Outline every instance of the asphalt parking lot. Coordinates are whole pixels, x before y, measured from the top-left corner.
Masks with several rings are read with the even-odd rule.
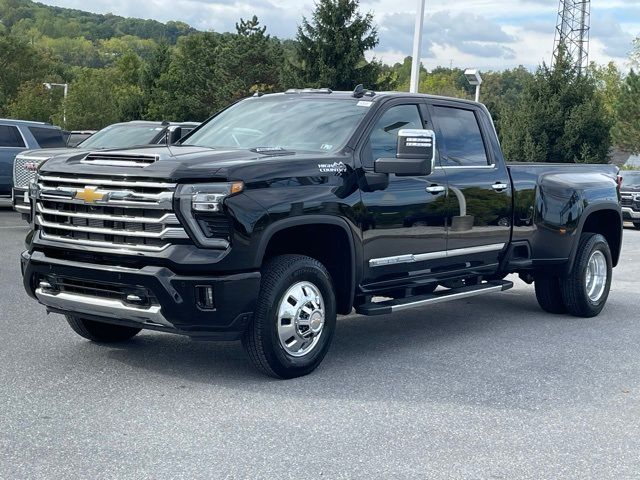
[[[107,347],[94,345],[75,335],[60,315],[46,315],[43,307],[28,298],[22,289],[18,258],[27,229],[14,213],[0,210],[0,340],[0,479],[55,478],[270,478],[432,478],[455,479],[592,478],[637,479],[640,471],[640,231],[626,229],[621,266],[616,269],[609,305],[600,317],[588,320],[544,314],[538,307],[531,287],[519,282],[512,291],[385,317],[349,317],[339,320],[335,344],[321,367],[309,377],[288,381],[271,380],[254,372],[239,344],[195,343],[181,337],[145,332],[126,344]]]

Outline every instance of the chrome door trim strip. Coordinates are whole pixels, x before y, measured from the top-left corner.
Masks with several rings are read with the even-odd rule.
[[[376,267],[400,264],[426,261],[458,256],[490,252],[501,250],[505,247],[505,243],[494,244],[456,249],[448,251],[440,251],[418,254],[410,254],[388,257],[371,259],[369,262],[369,267]]]

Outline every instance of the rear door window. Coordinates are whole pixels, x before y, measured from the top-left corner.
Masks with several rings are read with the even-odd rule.
[[[439,148],[442,166],[489,166],[489,161],[478,121],[474,111],[460,108],[440,106],[434,106],[434,122],[437,127],[437,141]]]
[[[8,125],[0,125],[0,147],[26,148],[25,143],[17,127]]]
[[[65,147],[66,143],[62,131],[57,129],[51,128],[29,127],[29,129],[41,148],[50,148]]]

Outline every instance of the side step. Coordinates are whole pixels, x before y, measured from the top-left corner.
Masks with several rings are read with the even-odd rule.
[[[515,285],[510,281],[501,280],[455,289],[451,289],[431,294],[392,300],[381,302],[370,302],[362,305],[356,309],[357,313],[368,316],[383,315],[418,307],[440,303],[492,293],[504,291],[512,288]]]

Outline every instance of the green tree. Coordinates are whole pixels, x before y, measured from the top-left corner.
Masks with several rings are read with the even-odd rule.
[[[75,72],[75,78],[70,84],[68,97],[65,102],[67,122],[66,129],[100,129],[121,119],[117,98],[116,87],[111,70],[105,69],[100,69],[81,68]]]
[[[225,37],[225,41],[220,44],[220,67],[222,72],[226,77],[225,82],[232,95],[230,102],[256,91],[271,92],[281,89],[281,67],[284,56],[284,52],[279,41],[266,34],[266,27],[261,26],[258,17],[254,16],[249,20],[242,19],[236,25],[237,34]]]
[[[612,131],[615,144],[628,151],[634,154],[640,154],[640,76],[632,69],[624,82],[616,107],[616,122]]]
[[[469,98],[471,94],[468,90],[469,86],[468,82],[464,76],[463,70],[439,67],[425,74],[422,78],[419,89],[421,93],[461,98]]]
[[[485,104],[492,116],[499,135],[502,136],[502,125],[504,116],[515,109],[523,93],[525,86],[528,82],[532,81],[533,75],[525,67],[521,66],[517,68],[500,72],[482,72],[483,84],[482,83],[481,101]],[[538,158],[532,156],[528,158]]]
[[[28,81],[44,81],[46,76],[54,70],[53,62],[49,58],[38,51],[32,46],[25,42],[19,39],[4,35],[0,35],[0,113],[3,113],[12,96],[16,94],[21,84]]]
[[[157,119],[186,120],[204,120],[214,112],[227,105],[232,97],[234,85],[226,85],[226,76],[220,67],[223,60],[221,52],[229,38],[213,32],[204,32],[180,38],[167,69],[159,78],[149,104],[147,117]]]
[[[56,114],[60,112],[62,100],[62,93],[61,89],[47,90],[40,81],[27,81],[20,86],[16,94],[8,105],[6,111],[7,116],[20,119],[47,122],[51,122]]]
[[[303,17],[302,25],[298,27],[295,62],[289,66],[293,73],[292,78],[297,80],[298,86],[311,87],[327,87],[344,90],[349,90],[361,83],[371,88],[375,88],[379,76],[380,66],[378,62],[367,62],[364,54],[378,44],[377,28],[373,25],[373,16],[370,12],[364,15],[358,12],[359,0],[319,0],[310,21]]]
[[[596,83],[597,93],[600,97],[608,115],[613,117],[616,113],[616,108],[622,88],[624,82],[622,73],[613,61],[608,64],[603,66],[592,63],[589,68],[589,75],[593,78]]]
[[[501,123],[503,146],[506,157],[513,161],[529,161],[603,163],[607,162],[611,140],[610,132],[612,121],[606,112],[601,97],[597,95],[595,80],[587,75],[579,75],[573,67],[569,58],[561,54],[552,69],[544,65],[539,67],[532,80],[526,84],[520,99],[514,109],[504,113]]]

